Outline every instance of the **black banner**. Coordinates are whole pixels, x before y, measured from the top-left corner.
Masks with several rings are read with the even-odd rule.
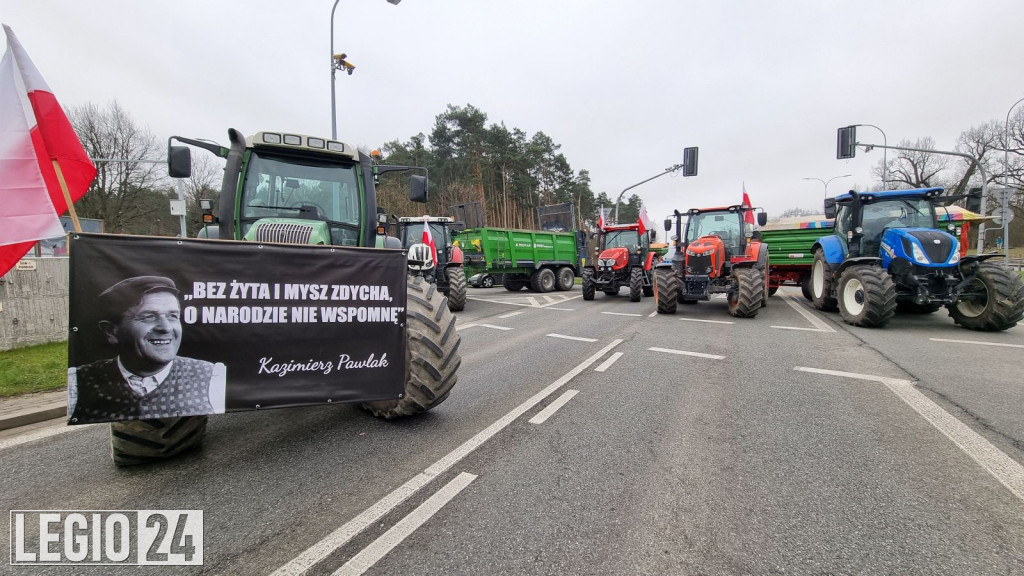
[[[268,244],[79,233],[70,236],[69,424],[155,418],[340,402],[358,402],[398,398],[404,391],[406,331],[406,259],[400,250]]]

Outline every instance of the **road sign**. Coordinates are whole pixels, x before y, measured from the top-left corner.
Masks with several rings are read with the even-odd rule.
[[[1002,187],[997,188],[989,188],[988,192],[996,201],[1002,202],[1005,197],[1012,199],[1012,194],[1016,191],[1011,188]]]
[[[1001,207],[995,210],[992,215],[994,224],[1001,226],[1005,223],[1008,223],[1012,221],[1014,217],[1014,213],[1010,207],[1006,206],[1007,207]]]

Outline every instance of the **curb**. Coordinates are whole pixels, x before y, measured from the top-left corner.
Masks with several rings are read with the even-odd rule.
[[[29,410],[0,418],[0,430],[5,430],[15,428],[66,416],[67,414],[67,404],[55,404],[53,405],[33,410]]]

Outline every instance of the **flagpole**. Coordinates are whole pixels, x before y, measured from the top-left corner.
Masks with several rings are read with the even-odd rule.
[[[64,196],[74,228],[75,232],[82,232],[82,230],[77,214],[61,168],[57,160],[53,158],[52,163],[54,168]]]

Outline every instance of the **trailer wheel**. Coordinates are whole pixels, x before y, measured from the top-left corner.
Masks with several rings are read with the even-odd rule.
[[[446,269],[445,272],[449,285],[448,294],[448,309],[454,312],[464,310],[467,296],[467,283],[464,269],[460,266],[454,266]]]
[[[809,282],[811,295],[810,299],[814,305],[816,309],[824,311],[836,311],[838,307],[836,299],[830,296],[832,289],[832,281],[831,274],[824,256],[824,251],[819,249],[815,253]]]
[[[445,304],[444,297],[433,285],[424,283],[418,278],[409,278],[407,299],[407,340],[405,390],[402,398],[364,403],[362,407],[378,418],[391,419],[414,415],[432,409],[444,401],[457,381],[457,372],[461,362],[459,351],[460,337],[455,328],[455,317]]]
[[[530,277],[530,287],[532,291],[540,293],[545,293],[553,291],[555,287],[556,280],[554,272],[549,268],[541,268],[533,272]]]
[[[206,430],[208,416],[202,415],[132,421],[114,422],[110,424],[110,443],[112,460],[116,466],[127,466],[162,460],[200,446]]]
[[[896,289],[892,279],[885,270],[874,266],[857,265],[846,269],[840,277],[837,294],[839,310],[844,322],[852,325],[871,328],[885,326],[895,314],[896,304]]]
[[[582,283],[581,290],[583,299],[588,301],[593,300],[595,295],[594,270],[590,268],[584,268],[582,272]]]
[[[811,275],[804,275],[800,281],[800,285],[802,294],[807,301],[813,302],[813,299],[810,286],[811,279]]]
[[[778,292],[779,288],[780,287],[768,287],[768,288],[767,292],[769,297],[773,296]]]
[[[568,291],[572,289],[575,283],[575,275],[571,267],[565,266],[558,268],[556,289],[560,291]]]
[[[956,324],[972,330],[987,331],[997,331],[1009,329],[1017,324],[1024,316],[1024,284],[1019,275],[1000,265],[984,261],[979,267],[975,280],[965,287],[957,302],[947,306],[950,315]]]
[[[512,292],[517,292],[521,290],[525,287],[527,283],[525,280],[517,278],[515,279],[509,279],[507,275],[502,285],[506,290]]]
[[[676,310],[679,291],[679,282],[678,278],[673,270],[669,268],[658,268],[655,273],[654,292],[656,303],[657,312],[661,314],[675,314]]]
[[[728,294],[728,303],[730,315],[741,318],[751,318],[756,316],[761,306],[761,301],[765,298],[764,291],[764,284],[761,271],[757,268],[749,267],[747,268],[734,268],[732,274],[736,289]]]
[[[633,267],[630,272],[629,286],[630,292],[630,300],[633,302],[638,302],[642,299],[643,285],[643,270],[639,267]]]

